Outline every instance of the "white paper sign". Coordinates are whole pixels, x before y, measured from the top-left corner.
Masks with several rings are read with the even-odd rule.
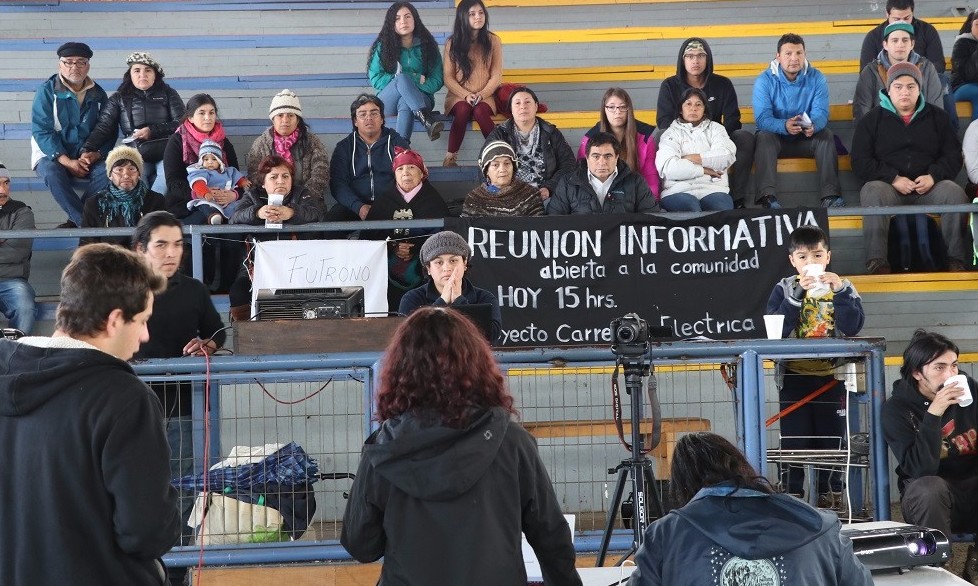
[[[252,315],[254,315],[258,290],[264,289],[304,289],[364,286],[364,307],[367,316],[385,316],[388,311],[387,293],[388,271],[386,243],[381,241],[336,240],[281,240],[256,243],[252,300]]]

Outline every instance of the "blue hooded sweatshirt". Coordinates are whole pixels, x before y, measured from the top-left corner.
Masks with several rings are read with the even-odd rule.
[[[788,81],[776,58],[770,63],[769,68],[760,74],[754,84],[752,101],[756,126],[758,130],[789,136],[784,124],[787,120],[797,115],[807,113],[813,123],[815,132],[819,132],[827,126],[829,114],[829,93],[825,76],[806,60],[795,81]],[[805,136],[799,133],[796,138]]]

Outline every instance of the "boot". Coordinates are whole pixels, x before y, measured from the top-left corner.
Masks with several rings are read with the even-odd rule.
[[[432,112],[430,108],[423,108],[413,112],[414,117],[425,126],[428,135],[431,141],[437,141],[444,126],[441,121],[436,121],[433,116]]]

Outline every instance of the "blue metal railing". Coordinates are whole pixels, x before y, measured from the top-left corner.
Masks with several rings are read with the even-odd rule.
[[[889,520],[890,492],[886,448],[879,430],[881,408],[885,395],[883,364],[885,342],[881,339],[856,339],[700,341],[653,344],[647,357],[654,364],[701,362],[737,363],[735,414],[737,441],[750,462],[760,471],[766,467],[764,360],[772,359],[849,357],[866,362],[866,391],[858,401],[869,402],[869,427],[872,443],[869,468],[874,488],[873,499],[875,519]],[[213,386],[233,382],[253,382],[257,379],[273,380],[322,378],[348,375],[363,376],[363,430],[365,438],[373,426],[373,391],[378,374],[380,353],[358,353],[212,357],[209,367]],[[336,541],[302,541],[288,543],[204,546],[204,565],[277,563],[349,559],[348,555]],[[614,358],[609,348],[535,348],[522,350],[496,352],[497,359],[503,369],[561,364],[570,367],[612,365]],[[202,381],[206,378],[207,368],[202,358],[182,358],[166,360],[149,360],[135,365],[136,372],[146,380],[163,380],[177,376],[182,380]],[[166,557],[167,563],[176,566],[196,565],[200,552],[198,546],[175,547]],[[580,553],[597,551],[601,534],[595,530],[578,533],[575,547]],[[611,550],[624,550],[631,546],[632,533],[621,531],[612,535]],[[218,458],[220,453],[219,425],[211,424],[211,458]],[[217,410],[216,389],[212,388],[211,415]],[[203,398],[199,395],[195,400],[195,408],[202,408]],[[204,426],[195,427],[195,434],[202,434]],[[202,438],[195,437],[195,444],[202,443]]]

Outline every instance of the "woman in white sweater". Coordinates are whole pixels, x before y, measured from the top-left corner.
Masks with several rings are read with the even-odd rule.
[[[664,210],[689,212],[726,210],[733,209],[733,201],[730,195],[727,169],[735,161],[736,147],[729,137],[723,125],[710,120],[707,109],[707,99],[705,93],[697,88],[688,88],[681,97],[681,114],[661,135],[656,156],[656,166],[663,181],[660,204]]]

